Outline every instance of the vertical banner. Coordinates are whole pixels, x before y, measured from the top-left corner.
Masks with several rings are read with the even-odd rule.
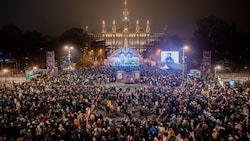
[[[29,80],[27,81],[31,80],[31,71],[29,70],[27,70],[25,71],[26,75],[26,80]]]
[[[203,51],[203,58],[201,68],[201,73],[203,77],[208,77],[210,75],[211,71],[211,51]]]
[[[124,72],[122,71],[117,71],[116,74],[116,78],[117,82],[122,82],[124,76],[123,75]]]
[[[47,74],[51,76],[55,75],[55,58],[54,51],[47,51],[46,56],[47,71]]]
[[[140,82],[140,71],[133,71],[134,75],[135,82],[138,82],[136,83]]]
[[[54,71],[55,69],[54,74],[56,76],[58,76],[58,67],[55,67]]]

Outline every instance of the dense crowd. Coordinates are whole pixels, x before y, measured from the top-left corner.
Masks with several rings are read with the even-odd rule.
[[[92,68],[67,72],[63,72],[57,76],[52,77],[46,76],[41,76],[28,82],[20,83],[7,82],[0,89],[0,140],[55,141],[67,141],[71,140],[76,141],[177,141],[181,140],[188,141],[214,141],[246,141],[250,139],[248,120],[249,108],[249,91],[242,89],[236,89],[226,86],[222,86],[216,81],[206,81],[185,76],[185,80],[182,84],[182,78],[181,73],[167,70],[162,70],[155,68],[140,69],[141,75],[141,79],[139,87],[123,87],[114,83],[116,78],[116,69],[106,68]]]

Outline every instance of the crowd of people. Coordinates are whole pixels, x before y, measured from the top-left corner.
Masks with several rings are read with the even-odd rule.
[[[178,141],[182,140],[187,141],[246,141],[250,139],[248,116],[249,112],[249,93],[247,89],[236,89],[226,86],[222,86],[216,81],[207,81],[186,76],[184,82],[179,72],[154,68],[140,68],[141,80],[137,87],[122,87],[115,83],[117,69],[111,68],[91,68],[64,72],[52,77],[44,75],[23,83],[5,82],[0,89],[0,140],[54,141],[67,141],[71,140],[76,141]]]

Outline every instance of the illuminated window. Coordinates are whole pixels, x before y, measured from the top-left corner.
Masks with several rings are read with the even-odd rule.
[[[129,37],[135,37],[137,35],[134,34],[130,34]]]

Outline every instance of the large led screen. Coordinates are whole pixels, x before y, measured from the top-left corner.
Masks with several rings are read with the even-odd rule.
[[[112,53],[112,54],[108,59],[108,64],[111,66],[127,66],[125,67],[133,66],[137,66],[141,65],[143,61],[141,56],[134,50],[129,48],[123,48],[119,49]]]
[[[161,62],[175,63],[179,63],[179,52],[177,51],[161,51]]]

